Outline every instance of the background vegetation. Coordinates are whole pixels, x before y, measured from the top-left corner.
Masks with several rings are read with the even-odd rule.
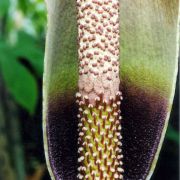
[[[0,179],[5,180],[41,180],[50,179],[46,168],[43,149],[42,130],[42,83],[43,65],[46,25],[46,8],[43,0],[0,0]],[[176,180],[178,179],[178,159],[179,135],[178,130],[179,104],[178,100],[179,96],[179,87],[177,83],[176,95],[173,106],[173,111],[171,115],[170,123],[159,161],[153,179],[157,180],[161,179]]]

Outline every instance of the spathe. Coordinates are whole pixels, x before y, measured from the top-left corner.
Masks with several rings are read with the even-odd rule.
[[[120,60],[121,64],[121,78],[122,84],[121,88],[123,93],[124,99],[122,103],[122,115],[124,120],[122,125],[123,135],[124,169],[125,169],[124,179],[149,179],[153,172],[164,137],[174,94],[175,84],[177,72],[178,40],[179,0],[147,0],[141,1],[121,0],[120,43],[121,56]],[[76,179],[77,171],[77,148],[76,144],[77,138],[77,107],[75,103],[75,94],[77,90],[78,69],[77,50],[76,8],[75,1],[71,0],[67,1],[63,0],[47,0],[48,12],[48,28],[46,44],[45,64],[44,85],[44,138],[45,150],[47,162],[52,178],[59,179]]]

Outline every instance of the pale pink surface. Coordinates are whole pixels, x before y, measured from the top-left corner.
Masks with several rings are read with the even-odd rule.
[[[101,94],[103,94],[103,100],[108,103],[110,97],[114,99],[116,94],[119,90],[119,82],[120,84],[119,75],[119,0],[91,0],[87,1],[81,0],[77,0],[78,10],[78,34],[79,48],[78,52],[79,56],[79,91],[82,96],[87,96],[89,99],[89,103],[95,105],[95,98]]]

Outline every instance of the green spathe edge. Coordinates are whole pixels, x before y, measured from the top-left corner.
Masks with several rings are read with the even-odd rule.
[[[176,79],[178,71],[178,64],[179,50],[180,32],[179,33],[180,25],[180,7],[179,5],[178,14],[177,25],[177,29],[176,46],[176,59],[177,63],[176,61],[177,66],[175,70],[174,69],[173,81],[172,85],[171,94],[169,100],[169,109],[168,113],[166,117],[165,124],[162,132],[161,137],[157,151],[154,157],[154,159],[151,166],[149,173],[149,174],[146,179],[149,180],[151,177],[155,169],[157,162],[162,146],[164,140],[168,125],[170,115],[172,107],[172,105],[174,97],[176,81]]]

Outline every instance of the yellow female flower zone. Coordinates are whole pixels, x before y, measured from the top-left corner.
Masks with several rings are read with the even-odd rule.
[[[121,126],[120,106],[122,98],[121,92],[119,90],[120,81],[119,76],[119,0],[77,0],[77,5],[78,13],[77,17],[78,27],[78,41],[79,49],[78,47],[79,67],[79,80],[78,84],[79,88],[79,92],[76,94],[77,102],[79,106],[79,112],[78,116],[79,120],[78,129],[79,129],[78,148],[79,157],[78,160],[79,166],[77,179],[103,179],[107,180],[112,179],[123,179],[122,157],[123,158],[121,146],[122,146],[121,141],[122,137],[120,132]]]

